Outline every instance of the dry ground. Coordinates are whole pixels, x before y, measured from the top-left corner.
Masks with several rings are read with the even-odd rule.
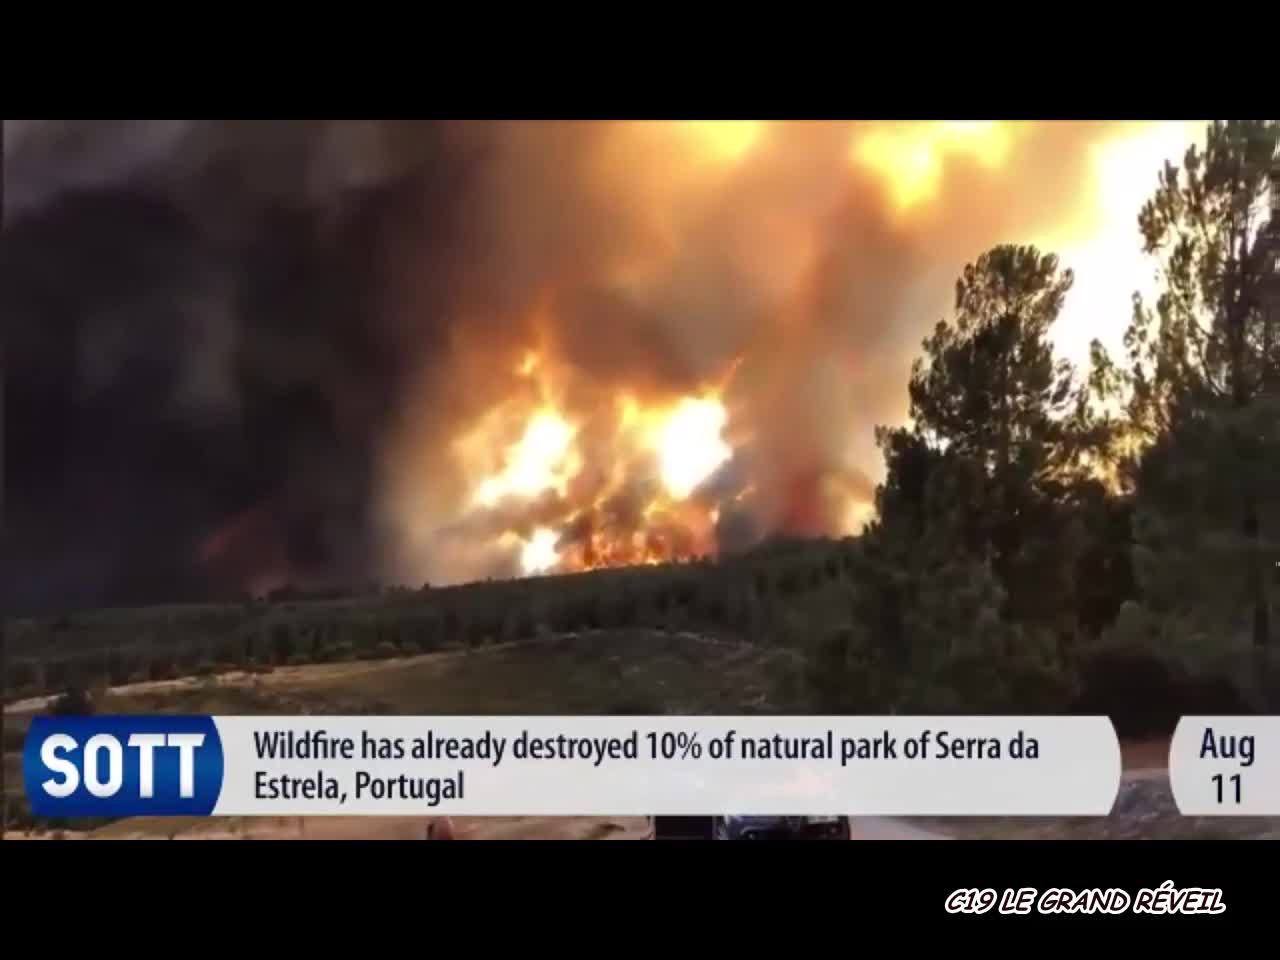
[[[118,822],[87,834],[63,833],[59,839],[145,840],[422,840],[425,830],[426,818],[392,817],[313,817],[309,818],[137,818]],[[639,840],[652,839],[647,818],[531,817],[461,817],[453,819],[459,840]],[[945,835],[889,818],[870,817],[853,819],[853,840],[917,840],[952,839]],[[54,839],[51,834],[32,836],[11,833],[5,839]]]

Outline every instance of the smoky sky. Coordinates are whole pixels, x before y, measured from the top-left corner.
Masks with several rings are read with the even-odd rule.
[[[367,156],[368,141],[336,138],[323,125],[127,124],[28,123],[46,127],[11,130],[6,120],[6,219],[0,242],[0,305],[6,325],[6,594],[18,609],[192,599],[269,586],[289,578],[351,580],[378,566],[370,519],[378,444],[415,351],[431,349],[430,310],[411,331],[381,303],[382,247],[403,245],[405,232],[421,247],[424,289],[447,297],[449,279],[433,274],[433,264],[447,267],[450,236],[465,187],[467,157],[442,143],[443,131],[424,124],[386,132],[397,139],[395,160]]]
[[[958,268],[990,245],[1075,218],[1089,184],[1087,146],[1101,135],[1094,124],[1050,124],[1020,133],[998,171],[962,156],[947,159],[935,202],[908,217],[894,210],[881,180],[849,162],[850,124],[772,124],[742,159],[724,160],[682,140],[683,132],[648,124],[377,121],[5,121],[5,218],[0,240],[0,305],[5,327],[6,601],[21,610],[217,598],[294,582],[446,581],[511,572],[512,552],[493,538],[568,516],[556,493],[478,516],[466,506],[472,478],[451,455],[453,438],[525,387],[511,371],[522,350],[540,349],[559,369],[557,405],[581,419],[588,467],[608,472],[609,438],[593,417],[622,386],[641,397],[679,397],[737,368],[724,393],[735,457],[698,496],[736,498],[721,514],[724,542],[737,547],[773,531],[834,532],[848,502],[869,500],[874,481],[873,426],[902,417],[906,370],[923,334],[940,316]],[[634,478],[560,532],[639,523]]]

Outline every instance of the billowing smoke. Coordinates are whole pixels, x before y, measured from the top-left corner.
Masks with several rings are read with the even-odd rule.
[[[292,583],[444,582],[537,569],[655,560],[745,546],[772,532],[841,533],[854,530],[877,475],[872,426],[904,415],[906,370],[922,335],[941,314],[958,268],[991,243],[1090,230],[1091,145],[1119,133],[1092,125],[723,124],[5,121],[5,219],[0,241],[0,308],[5,318],[8,602],[29,608],[212,597]]]

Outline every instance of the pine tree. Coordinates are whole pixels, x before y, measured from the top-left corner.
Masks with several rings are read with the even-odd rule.
[[[1073,522],[1073,501],[1089,470],[1089,455],[1104,446],[1109,426],[1092,413],[1087,385],[1078,381],[1072,364],[1053,357],[1052,329],[1074,280],[1070,270],[1060,270],[1057,258],[1029,246],[998,246],[966,266],[956,285],[954,319],[940,322],[924,344],[925,356],[915,361],[909,383],[911,430],[881,431],[879,438],[889,469],[879,515],[884,525],[903,522],[894,512],[919,507],[929,486],[940,510],[906,520],[922,536],[926,524],[933,536],[949,530],[954,549],[964,549],[977,564],[990,563],[1005,592],[1004,615],[1013,620],[1070,628],[1075,618],[1074,581],[1076,558],[1085,547]]]
[[[1152,309],[1138,297],[1126,342],[1129,353],[1130,421],[1142,447],[1130,472],[1139,503],[1135,519],[1136,564],[1147,609],[1157,617],[1156,633],[1189,635],[1220,647],[1225,637],[1248,636],[1257,649],[1268,649],[1274,633],[1270,594],[1280,553],[1276,540],[1280,525],[1280,319],[1274,307],[1276,275],[1272,253],[1280,242],[1280,224],[1268,219],[1269,176],[1275,176],[1280,125],[1275,121],[1216,121],[1208,127],[1204,148],[1190,146],[1181,165],[1167,164],[1138,219],[1145,251],[1159,260],[1162,289]]]

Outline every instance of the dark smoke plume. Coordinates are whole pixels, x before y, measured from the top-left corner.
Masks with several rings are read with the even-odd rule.
[[[437,129],[418,124],[342,138],[325,124],[82,125],[70,122],[26,121],[5,133],[6,219],[0,242],[0,305],[6,328],[7,600],[21,609],[200,598],[269,587],[285,579],[356,581],[379,563],[373,523],[375,454],[415,355],[432,343],[431,312],[404,330],[382,306],[382,248],[411,241],[443,252],[421,262],[444,302],[449,258],[471,161]]]

